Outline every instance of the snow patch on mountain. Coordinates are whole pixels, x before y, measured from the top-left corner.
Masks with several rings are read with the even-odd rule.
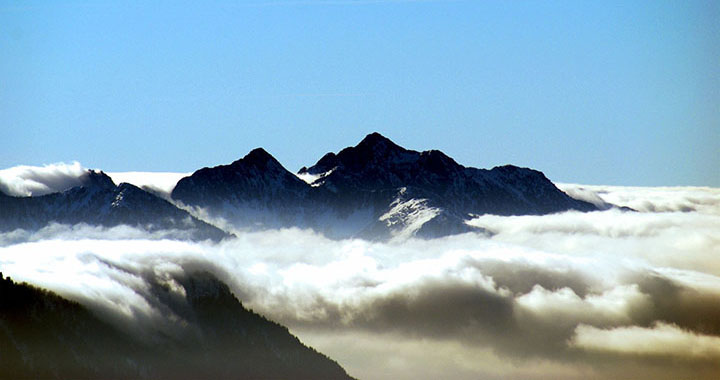
[[[321,178],[321,175],[306,173],[308,172],[305,172],[301,173],[296,173],[296,176],[305,182],[311,185],[318,179]]]
[[[333,168],[324,172],[311,173],[304,166],[299,172],[294,174],[299,178],[305,182],[313,187],[318,187],[324,184],[325,182],[323,179],[327,177],[335,171],[338,167],[333,167]]]
[[[390,204],[390,210],[379,217],[379,220],[384,223],[390,229],[393,239],[404,240],[414,236],[424,224],[436,217],[442,211],[438,208],[428,206],[428,199],[405,199],[399,198]]]

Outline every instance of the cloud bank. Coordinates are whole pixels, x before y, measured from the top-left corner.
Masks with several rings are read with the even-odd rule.
[[[41,167],[31,166],[18,166],[6,169],[0,170],[0,190],[6,194],[16,196],[38,196],[56,192],[60,192],[82,184],[80,178],[88,169],[83,168],[79,162],[74,162],[70,164],[60,163],[46,165]]]
[[[0,191],[8,195],[17,196],[39,196],[57,192],[61,192],[74,187],[82,185],[81,177],[89,170],[76,161],[71,163],[58,163],[46,165],[41,167],[35,166],[18,166],[0,170]],[[108,174],[116,184],[126,182],[154,193],[167,199],[178,181],[192,173],[168,172],[113,172]]]
[[[178,319],[161,309],[149,284],[163,280],[169,288],[178,275],[199,269],[211,271],[227,283],[246,306],[286,325],[304,341],[339,361],[351,375],[363,378],[521,378],[538,379],[635,378],[716,378],[720,370],[720,354],[716,347],[720,336],[720,202],[717,189],[688,188],[662,189],[603,188],[593,194],[603,201],[622,199],[631,207],[650,202],[639,212],[608,211],[521,217],[481,216],[471,222],[495,233],[490,237],[473,233],[432,240],[410,240],[400,243],[375,243],[359,240],[332,241],[312,232],[295,229],[238,234],[238,238],[216,244],[173,241],[125,227],[106,229],[84,226],[52,226],[33,234],[0,235],[0,270],[14,278],[43,286],[84,303],[118,323],[134,326],[134,333],[172,329]]]
[[[641,212],[696,212],[713,215],[720,215],[720,188],[700,187],[635,187],[565,184],[556,184],[558,188],[575,198],[587,201],[601,207],[610,205],[625,206]]]

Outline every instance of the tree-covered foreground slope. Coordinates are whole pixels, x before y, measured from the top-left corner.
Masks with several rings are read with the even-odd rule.
[[[205,271],[173,280],[180,287],[172,290],[165,283],[151,282],[150,288],[156,302],[163,305],[167,312],[175,316],[175,324],[154,330],[140,329],[132,325],[120,325],[105,320],[82,305],[25,283],[20,284],[0,275],[0,379],[137,379],[196,379],[200,378],[227,379],[351,379],[337,363],[303,344],[284,327],[244,308],[224,284]]]

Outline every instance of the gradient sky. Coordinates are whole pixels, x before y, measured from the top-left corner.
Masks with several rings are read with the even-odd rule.
[[[486,167],[509,163],[540,169],[553,181],[593,184],[642,185],[720,185],[720,1],[490,1],[274,0],[181,2],[29,1],[0,0],[0,168],[78,160],[85,166],[111,171],[184,171],[231,162],[262,145],[292,172],[319,159],[324,153],[355,144],[365,135],[376,130],[403,146],[417,150],[440,149],[464,165]]]

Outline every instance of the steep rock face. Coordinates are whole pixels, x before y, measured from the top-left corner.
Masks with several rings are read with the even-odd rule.
[[[214,215],[223,217],[241,228],[310,227],[331,237],[345,237],[356,236],[375,239],[416,236],[437,237],[474,230],[465,223],[474,214],[520,215],[553,213],[569,210],[589,211],[597,209],[591,204],[576,200],[561,191],[539,171],[507,165],[489,170],[464,167],[440,151],[419,152],[403,148],[376,132],[364,138],[357,146],[326,154],[313,166],[301,169],[296,178],[263,150],[259,155],[255,151],[230,165],[202,169],[179,182],[171,197],[188,205],[209,209]],[[257,164],[255,156],[260,156],[266,165]],[[300,182],[297,177],[305,179],[308,183]]]
[[[344,370],[335,362],[303,344],[284,327],[246,309],[232,294],[227,286],[208,273],[199,272],[176,279],[185,294],[178,294],[156,282],[151,285],[154,290],[155,302],[163,303],[169,311],[182,319],[181,330],[174,336],[150,331],[151,339],[138,339],[103,321],[82,305],[26,284],[18,284],[0,274],[0,379],[15,379],[32,378],[55,379],[71,378],[76,379],[187,379],[208,378],[231,379],[351,379]],[[131,329],[135,326],[122,326]]]
[[[35,197],[14,197],[0,194],[0,230],[8,231],[20,228],[30,230],[39,229],[53,222],[63,224],[76,224],[81,223],[109,227],[124,225],[142,228],[150,232],[161,231],[175,231],[171,237],[199,240],[211,239],[219,240],[229,235],[225,232],[198,219],[168,202],[131,184],[125,183],[116,186],[110,177],[104,173],[90,170],[82,179],[83,186],[75,187],[61,193],[56,193]]]

